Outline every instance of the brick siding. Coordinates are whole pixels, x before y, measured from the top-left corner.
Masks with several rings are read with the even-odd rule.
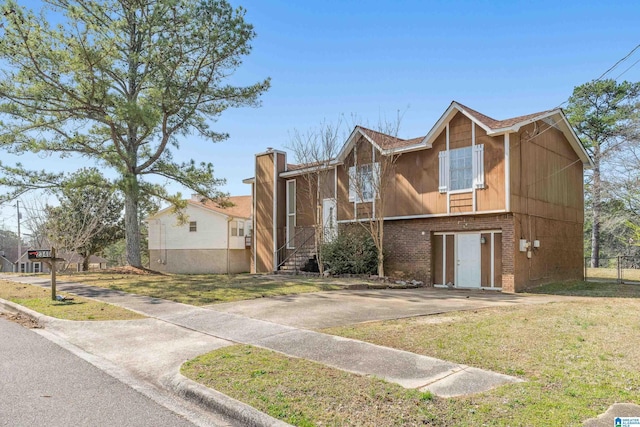
[[[433,262],[432,257],[431,240],[434,232],[461,232],[491,230],[502,230],[502,289],[506,292],[515,292],[514,269],[514,220],[511,214],[492,215],[465,216],[385,221],[385,273],[389,276],[402,278],[422,280],[426,285],[433,285],[432,268]]]

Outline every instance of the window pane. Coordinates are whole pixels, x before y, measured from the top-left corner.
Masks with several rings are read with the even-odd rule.
[[[288,213],[290,214],[295,212],[295,181],[288,181],[287,184],[287,205]]]
[[[473,180],[472,171],[472,147],[465,147],[463,148],[455,149],[450,151],[450,190],[458,190],[471,189]]]

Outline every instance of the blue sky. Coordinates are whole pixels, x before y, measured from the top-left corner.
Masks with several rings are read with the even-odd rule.
[[[253,24],[257,33],[252,53],[232,78],[236,84],[250,84],[269,76],[273,86],[262,98],[262,107],[227,110],[213,126],[217,130],[231,134],[228,140],[215,144],[186,137],[176,158],[212,161],[219,177],[228,179],[223,189],[234,195],[249,194],[249,188],[241,180],[253,175],[254,154],[270,147],[283,149],[288,145],[292,130],[308,131],[324,120],[334,122],[341,116],[357,115],[363,125],[373,125],[382,119],[393,119],[398,111],[404,112],[399,136],[409,138],[426,134],[453,99],[497,119],[502,119],[557,107],[567,99],[575,86],[598,77],[640,43],[638,24],[640,2],[628,1],[537,1],[352,1],[232,0],[232,5],[241,5],[247,10],[246,19]],[[640,57],[639,51],[605,77],[616,78],[631,66],[618,80],[640,81],[640,65],[631,67]],[[56,163],[68,170],[83,166],[85,161],[53,162],[49,159],[26,157],[22,161],[26,166],[41,169]],[[0,225],[15,230],[15,207],[0,208]],[[168,186],[173,191],[190,192],[177,186]]]

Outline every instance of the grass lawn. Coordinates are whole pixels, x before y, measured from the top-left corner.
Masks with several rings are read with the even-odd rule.
[[[566,282],[550,284],[541,286],[529,291],[530,293],[541,294],[567,295],[572,296],[603,297],[628,298],[640,298],[640,284],[618,284],[614,282],[592,282],[576,281],[574,282]]]
[[[435,398],[374,379],[347,373],[263,350],[242,346],[221,349],[190,362],[183,367],[183,372],[192,378],[295,425],[353,425],[516,426],[580,426],[582,422],[603,412],[614,402],[640,403],[640,359],[638,349],[640,299],[595,298],[586,302],[565,302],[540,305],[506,307],[390,321],[366,323],[348,327],[330,328],[326,332],[520,377],[527,382],[507,385],[481,394],[451,399]]]
[[[618,272],[616,268],[606,268],[601,267],[597,268],[586,268],[586,275],[588,278],[611,279],[616,280],[617,278]],[[632,281],[640,281],[640,269],[622,269],[621,271],[622,279]]]
[[[32,285],[0,280],[0,298],[10,301],[51,317],[69,320],[127,320],[144,318],[144,316],[126,309],[109,304],[64,293],[57,293],[60,295],[72,297],[73,301],[51,301],[51,290]]]
[[[272,296],[305,293],[340,289],[339,282],[316,277],[294,276],[288,276],[282,275],[276,276],[240,274],[236,275],[220,275],[206,274],[198,275],[176,274],[122,274],[105,271],[67,274],[57,276],[61,280],[80,282],[96,286],[199,306],[216,303],[251,299]]]

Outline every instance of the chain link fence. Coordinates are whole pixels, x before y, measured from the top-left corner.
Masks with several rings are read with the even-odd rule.
[[[591,258],[585,258],[584,269],[585,280],[596,281],[601,280],[605,280],[609,281],[613,280],[619,283],[627,283],[640,284],[640,257],[636,256],[618,256],[616,257],[603,257],[599,258],[597,267],[591,267]]]

